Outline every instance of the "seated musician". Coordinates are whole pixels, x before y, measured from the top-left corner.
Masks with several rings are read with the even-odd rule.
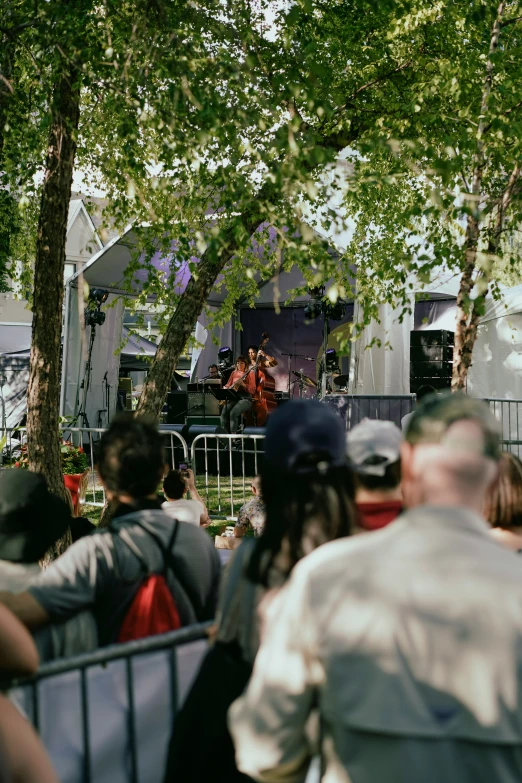
[[[244,356],[239,356],[236,361],[236,368],[231,374],[224,388],[230,388],[234,387],[242,399],[227,401],[224,406],[221,415],[221,425],[227,432],[232,433],[237,432],[241,415],[252,408],[253,401],[253,397],[256,391],[256,384],[254,373],[250,372],[242,379],[248,369],[247,361]]]
[[[207,378],[212,380],[220,378],[219,373],[218,366],[215,364],[211,364],[208,368],[208,374]]]

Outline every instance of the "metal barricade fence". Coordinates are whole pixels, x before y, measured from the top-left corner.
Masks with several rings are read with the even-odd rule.
[[[258,474],[263,447],[264,434],[235,435],[204,433],[196,436],[190,447],[190,451],[198,491],[205,497],[210,515],[233,516],[250,495],[250,482],[252,477]],[[331,395],[327,400],[346,421],[347,428],[351,428],[364,417],[387,419],[400,425],[401,418],[413,409],[415,397],[411,395]],[[503,448],[522,458],[522,400],[509,400],[498,398],[488,398],[484,401],[489,405],[501,426]],[[100,428],[85,428],[62,425],[63,436],[84,447],[89,460],[89,472],[85,494],[85,502],[91,506],[102,507],[105,503],[105,492],[94,471],[95,457],[95,444],[104,430]],[[165,440],[168,462],[174,469],[182,461],[187,461],[189,449],[186,439],[178,432],[168,429],[159,429]],[[26,442],[25,428],[13,428],[6,431],[6,444],[1,455],[2,460],[15,456],[21,444]]]
[[[38,731],[62,783],[163,783],[169,740],[175,715],[182,706],[208,647],[207,632],[211,622],[192,626],[160,636],[101,649],[95,652],[43,665],[32,679],[18,681],[10,686],[9,697],[26,715]]]
[[[105,504],[105,491],[97,476],[95,468],[96,461],[95,454],[96,442],[105,430],[104,428],[87,428],[62,425],[61,429],[64,440],[69,440],[77,446],[82,446],[86,452],[89,463],[89,471],[85,487],[85,502],[89,505],[102,508]],[[169,463],[173,469],[182,461],[187,460],[189,452],[188,445],[179,432],[159,429],[159,433],[164,437],[166,456]],[[16,460],[16,456],[20,453],[20,447],[26,443],[26,431],[25,427],[7,429],[6,436],[6,443],[1,452],[0,468],[7,458],[11,464]]]
[[[500,423],[503,449],[511,452],[521,459],[522,455],[522,433],[520,427],[522,423],[522,400],[510,400],[499,398],[486,398],[484,401],[488,404],[492,412]]]
[[[392,422],[400,428],[403,417],[415,410],[416,394],[394,395],[380,395],[374,394],[358,395],[334,393],[325,397],[323,402],[333,409],[343,420],[348,431],[364,418],[387,420]]]
[[[250,488],[251,479],[259,473],[261,458],[264,452],[264,434],[202,434],[195,437],[191,447],[191,460],[196,480],[198,475],[205,477],[201,494],[205,496],[207,508],[211,514],[222,514],[233,517],[236,509],[245,502]],[[223,494],[229,496],[225,507]]]

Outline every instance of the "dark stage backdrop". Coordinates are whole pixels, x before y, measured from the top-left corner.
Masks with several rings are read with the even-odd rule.
[[[274,308],[240,309],[240,320],[242,325],[241,340],[241,352],[246,355],[248,344],[260,344],[262,333],[266,331],[271,336],[265,351],[278,361],[278,366],[270,370],[276,382],[276,391],[288,391],[289,361],[291,370],[300,370],[315,380],[317,363],[315,359],[319,359],[322,345],[323,319],[319,318],[310,322],[306,321],[304,314],[304,307],[289,307],[280,309],[279,315]],[[349,322],[353,319],[353,305],[349,304],[343,321],[330,321],[331,332],[341,324]],[[314,358],[313,362],[281,355],[284,353],[301,354]],[[348,373],[348,358],[344,357],[339,361],[342,372]],[[315,390],[311,389],[306,393],[311,397]],[[292,386],[296,397],[298,390]]]

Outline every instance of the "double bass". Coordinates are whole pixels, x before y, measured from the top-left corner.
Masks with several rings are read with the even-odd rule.
[[[252,412],[255,413],[257,426],[263,426],[266,422],[268,415],[276,409],[277,405],[275,398],[275,381],[265,367],[260,368],[260,359],[259,354],[256,361],[257,371],[257,381],[256,390]],[[263,332],[259,350],[263,350],[270,338],[268,332]]]

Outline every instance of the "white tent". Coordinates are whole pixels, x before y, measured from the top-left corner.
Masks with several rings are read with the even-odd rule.
[[[352,351],[350,378],[350,391],[355,394],[368,394],[401,395],[410,393],[410,333],[416,328],[423,330],[454,329],[456,308],[453,302],[458,293],[459,277],[440,268],[433,275],[429,284],[420,283],[413,274],[407,281],[409,312],[402,312],[402,308],[395,309],[388,304],[379,306],[379,322],[374,321],[368,326],[364,328]],[[430,302],[427,321],[415,327],[415,299],[417,294],[424,294]],[[356,304],[354,319],[355,323],[362,321],[361,308]]]
[[[409,394],[410,333],[415,329],[454,329],[459,276],[439,269],[429,284],[421,284],[413,276],[408,282],[411,309],[399,323],[398,312],[389,306],[380,307],[380,322],[366,327],[351,354],[350,387],[353,394]],[[83,269],[83,277],[89,286],[102,288],[110,292],[109,300],[104,307],[107,317],[105,324],[99,328],[93,351],[93,370],[87,408],[89,421],[95,421],[99,409],[104,407],[103,380],[113,388],[117,385],[119,361],[114,355],[120,338],[123,309],[120,295],[128,295],[124,282],[126,269],[138,250],[138,238],[134,229],[130,226],[123,234],[97,253]],[[522,314],[522,289],[503,289],[504,304],[488,301],[488,310],[481,326],[469,383],[474,393],[481,396],[509,395],[522,397]],[[82,340],[79,316],[78,287],[81,277],[77,274],[69,283],[67,289],[67,310],[61,408],[63,413],[70,415],[77,411],[86,358],[85,347],[89,334]],[[236,354],[239,349],[239,333],[234,329],[235,319],[209,334],[207,317],[222,306],[227,294],[223,285],[218,285],[212,292],[207,302],[207,313],[201,313],[196,330],[196,338],[200,345],[194,352],[191,369],[191,377],[204,377],[211,362],[215,361],[216,345],[228,344]],[[256,306],[265,307],[284,302],[288,292],[304,283],[300,271],[296,267],[289,272],[283,272],[275,279],[260,283]],[[415,297],[422,292],[430,301],[426,316],[421,323],[415,323]],[[181,265],[176,280],[181,292],[190,276],[188,265]],[[147,271],[139,270],[133,278],[134,292],[138,295],[147,277]],[[154,263],[160,275],[165,268],[169,260],[157,253]],[[355,305],[354,322],[362,316]],[[301,303],[308,299],[306,295],[296,300]]]
[[[481,321],[473,354],[473,363],[468,375],[468,392],[478,397],[513,399],[522,399],[522,284],[504,291],[501,300],[488,299],[485,315]]]
[[[107,318],[103,326],[97,327],[92,356],[92,371],[86,402],[86,414],[91,427],[97,419],[99,411],[106,409],[106,388],[116,389],[118,382],[119,358],[113,354],[119,345],[124,308],[121,296],[130,296],[125,281],[126,270],[138,251],[139,243],[135,229],[131,226],[109,243],[88,262],[82,271],[69,280],[66,291],[66,314],[64,340],[64,357],[62,369],[61,414],[71,416],[77,413],[83,396],[82,383],[84,379],[90,329],[83,330],[81,325],[79,291],[83,279],[91,288],[101,288],[109,292],[109,297],[103,308]],[[235,328],[235,317],[222,327],[216,327],[211,334],[207,328],[209,319],[223,304],[227,295],[225,286],[218,284],[208,298],[206,311],[199,316],[195,339],[204,346],[196,350],[191,369],[192,377],[205,377],[209,364],[215,361],[217,345],[230,345],[235,354],[239,349],[239,334]],[[288,272],[284,271],[271,280],[260,282],[257,303],[261,306],[284,302],[288,297],[288,292],[306,283],[297,267]],[[140,270],[133,275],[133,294],[139,295],[148,276],[148,271]],[[182,292],[190,275],[188,264],[182,264],[177,272],[176,284]],[[169,260],[159,253],[152,259],[159,275],[166,270]],[[109,418],[115,410],[116,394],[111,392]],[[305,295],[297,298],[296,302],[305,302],[309,297]]]

